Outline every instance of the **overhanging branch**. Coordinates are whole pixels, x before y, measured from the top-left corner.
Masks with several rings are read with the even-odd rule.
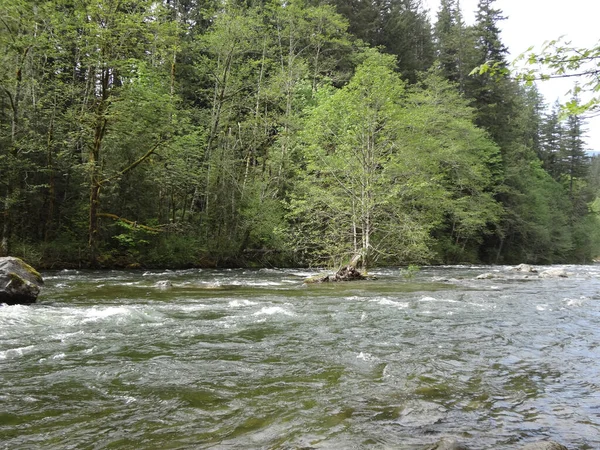
[[[101,186],[112,181],[117,178],[121,177],[132,170],[152,155],[164,141],[160,138],[147,152],[138,159],[132,163],[128,166],[118,172],[114,175],[110,177],[106,178],[99,183]]]
[[[96,217],[103,218],[109,218],[118,221],[126,223],[131,226],[135,228],[139,228],[151,232],[158,233],[164,231],[158,228],[151,227],[140,224],[139,225],[136,221],[132,221],[118,216],[114,214],[106,213],[98,213]]]
[[[594,70],[590,71],[587,71],[570,74],[566,74],[544,75],[540,75],[533,78],[529,78],[525,76],[526,79],[530,79],[534,81],[540,80],[543,81],[551,79],[569,78],[600,75],[600,70]]]

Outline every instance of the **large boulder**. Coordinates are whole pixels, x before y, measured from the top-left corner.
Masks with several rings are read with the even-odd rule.
[[[19,258],[13,257],[0,257],[0,304],[3,303],[11,305],[18,304],[30,304],[35,302],[43,284],[43,280],[40,274],[32,267]]]

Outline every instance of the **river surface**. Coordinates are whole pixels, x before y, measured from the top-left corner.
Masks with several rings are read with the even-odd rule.
[[[600,449],[600,266],[564,266],[570,277],[546,279],[511,271],[509,267],[463,267],[424,268],[412,278],[404,277],[399,269],[376,269],[377,281],[314,285],[303,285],[303,279],[314,272],[298,270],[230,270],[62,272],[44,272],[46,285],[36,306],[0,306],[0,449],[421,449],[444,438],[456,439],[474,449],[516,449],[533,440],[552,439],[572,449]],[[477,281],[474,277],[487,271],[503,277]],[[169,279],[174,286],[161,290],[155,283]]]

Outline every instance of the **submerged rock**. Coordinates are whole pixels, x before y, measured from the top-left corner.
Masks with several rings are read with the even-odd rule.
[[[425,448],[425,450],[469,450],[469,447],[464,444],[452,439],[443,439],[438,442]],[[568,450],[565,446],[553,441],[538,441],[540,442],[531,443],[524,446],[521,450]]]
[[[469,450],[469,448],[463,444],[457,441],[453,440],[442,439],[442,440],[434,444],[425,450]]]
[[[568,450],[566,447],[560,444],[553,441],[541,441],[539,442],[531,443],[524,446],[522,450]]]
[[[167,289],[172,287],[173,286],[171,281],[169,280],[161,280],[156,283],[155,286],[156,287],[160,289]]]
[[[35,302],[43,284],[43,280],[40,274],[32,267],[19,258],[13,257],[0,257],[0,303],[5,303],[10,305],[19,304],[30,304]]]

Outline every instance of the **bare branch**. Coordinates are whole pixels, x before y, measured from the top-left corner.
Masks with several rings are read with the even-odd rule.
[[[600,75],[600,69],[598,70],[587,71],[570,74],[543,75],[540,75],[530,79],[533,80],[543,80],[541,81],[552,79],[568,78],[575,77],[579,77],[596,75]]]
[[[98,183],[101,185],[108,183],[124,175],[132,170],[152,155],[164,141],[160,138],[147,152],[138,159],[128,166],[118,172],[114,175],[110,177],[106,178]]]
[[[96,215],[100,218],[109,218],[118,221],[126,223],[130,225],[135,228],[136,227],[140,228],[146,231],[158,233],[164,231],[160,229],[139,224],[135,221],[132,221],[118,216],[114,214],[106,213],[99,213]]]

